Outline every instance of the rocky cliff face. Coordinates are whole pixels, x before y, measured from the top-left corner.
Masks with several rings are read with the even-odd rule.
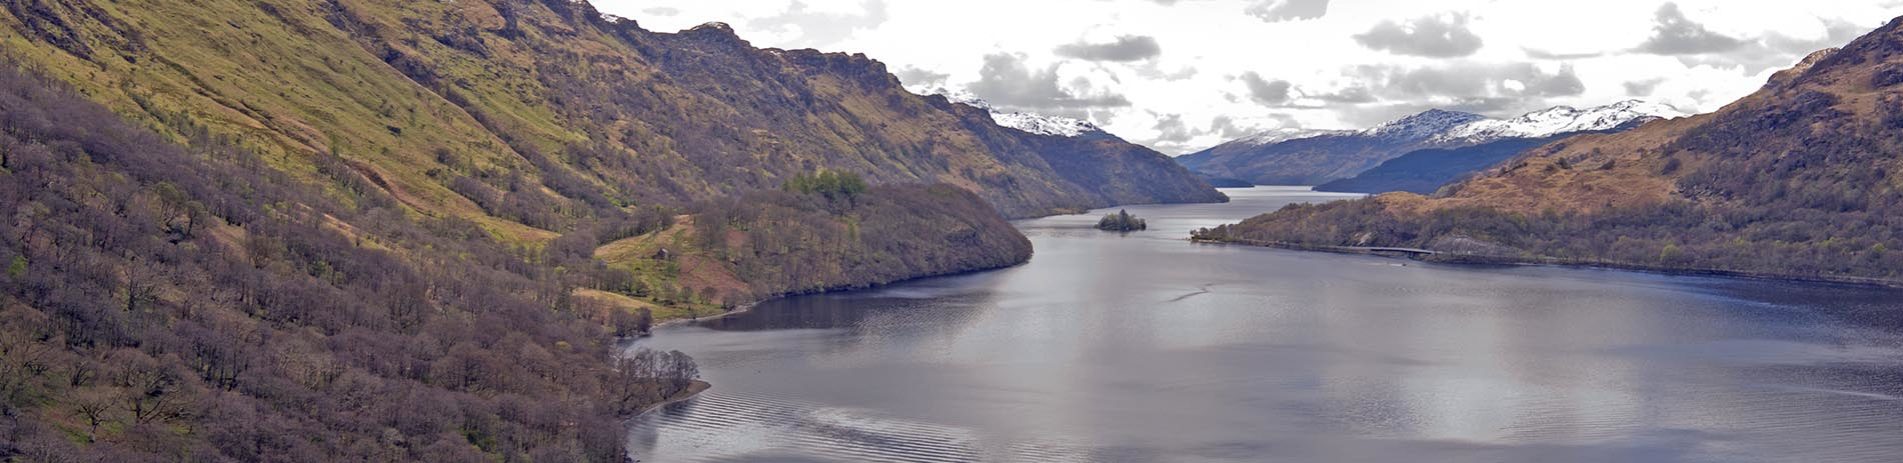
[[[169,128],[189,124],[260,146],[291,170],[312,170],[313,159],[334,155],[383,180],[380,184],[417,211],[473,218],[503,233],[534,240],[583,219],[584,210],[630,204],[677,204],[777,186],[791,175],[823,169],[858,172],[875,183],[949,183],[974,191],[1013,218],[1129,202],[1213,201],[1221,197],[1150,151],[1114,142],[1086,154],[1107,166],[1063,162],[1090,145],[1045,152],[1046,140],[905,91],[881,63],[861,55],[756,48],[717,22],[675,33],[648,32],[632,20],[604,16],[582,1],[377,2],[357,0],[178,1],[76,2],[18,2],[2,14],[16,59],[71,82],[117,110]],[[501,192],[547,188],[541,206],[571,215],[530,221],[482,197],[478,183]],[[1110,184],[1079,184],[1070,178],[1109,178]],[[1143,177],[1108,177],[1102,172],[1136,172]],[[1058,170],[1055,160],[1085,172]]]

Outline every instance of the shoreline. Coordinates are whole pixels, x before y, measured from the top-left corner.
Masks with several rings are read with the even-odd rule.
[[[1613,270],[1676,276],[1696,276],[1780,282],[1844,285],[1886,289],[1903,289],[1903,281],[1863,277],[1784,274],[1780,273],[1698,268],[1682,268],[1608,261],[1550,258],[1532,258],[1441,253],[1424,256],[1406,256],[1405,259],[1421,262],[1469,266],[1518,266]],[[1278,242],[1250,242],[1191,239],[1190,243],[1201,244],[1232,245],[1325,253],[1398,257],[1391,253],[1359,250],[1341,247]]]
[[[662,321],[651,326],[649,332],[635,338],[637,340],[640,338],[650,336],[654,330],[670,326],[693,323],[698,321],[715,320],[751,311],[758,304],[772,300],[772,299],[764,300],[738,305],[734,309],[705,317],[685,318],[678,318]]]
[[[640,417],[648,413],[665,407],[669,405],[686,401],[694,398],[704,391],[711,389],[711,383],[701,380],[694,380],[687,388],[674,396],[657,403],[648,405],[642,408],[625,419],[630,420]]]
[[[1029,257],[1023,261],[1000,266],[923,274],[881,283],[858,285],[845,285],[805,291],[784,293],[739,305],[735,309],[704,317],[657,320],[648,332],[633,338],[635,340],[652,335],[653,330],[665,327],[689,324],[701,321],[716,320],[749,312],[762,303],[798,296],[846,292],[865,290],[925,279],[966,275],[1012,268],[1029,263]],[[1007,222],[1012,223],[1015,229],[1017,222],[1069,215],[1085,215],[1095,210],[1126,206],[1153,205],[1225,204],[1233,200],[1225,192],[1221,201],[1197,201],[1175,202],[1165,201],[1116,204],[1095,208],[1072,211],[1061,209],[1051,210],[1042,215],[1018,218],[1007,217]],[[1220,192],[1224,188],[1215,188]],[[1031,255],[1035,256],[1034,248]]]
[[[652,335],[653,330],[670,326],[689,324],[702,321],[716,320],[753,311],[760,304],[793,297],[870,290],[915,281],[934,278],[961,276],[1013,268],[1029,263],[1028,257],[1025,261],[1013,263],[1008,265],[924,274],[882,283],[859,285],[845,285],[806,291],[786,293],[739,305],[735,309],[704,317],[671,319],[655,323],[647,333],[633,338],[635,340]]]

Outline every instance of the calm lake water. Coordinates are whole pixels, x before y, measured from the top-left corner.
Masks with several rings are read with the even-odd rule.
[[[1188,230],[1234,221],[1287,204],[1344,198],[1298,188],[1231,189],[1229,205],[1129,206],[1152,230],[1122,235],[1091,229],[1100,212],[1019,222],[1037,249],[1030,264],[995,272],[920,281],[869,291],[773,301],[734,318],[662,329],[638,345],[689,352],[715,387],[700,397],[635,419],[629,446],[640,461],[1189,461],[1686,461],[1903,462],[1903,291],[1578,269],[1445,266],[1395,259],[1187,243]]]

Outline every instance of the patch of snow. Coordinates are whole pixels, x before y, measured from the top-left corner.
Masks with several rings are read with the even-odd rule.
[[[1236,143],[1257,146],[1279,143],[1287,141],[1330,135],[1353,133],[1353,131],[1341,130],[1313,129],[1297,128],[1278,128],[1260,132],[1234,141]]]
[[[922,95],[942,95],[952,102],[986,110],[998,125],[1035,134],[1068,137],[1077,137],[1103,131],[1090,122],[1073,118],[1009,111],[998,108],[967,90],[960,89],[954,90],[941,87],[931,87],[913,91]]]
[[[1634,121],[1683,116],[1684,112],[1666,104],[1636,100],[1628,100],[1607,105],[1582,109],[1564,106],[1533,112],[1511,119],[1484,119],[1452,128],[1434,137],[1435,142],[1482,142],[1507,138],[1537,138],[1567,133],[1613,129]]]
[[[1425,140],[1450,131],[1460,127],[1487,120],[1486,116],[1464,112],[1435,109],[1430,110],[1360,131],[1362,135],[1394,139],[1415,140]]]
[[[1025,113],[992,111],[991,115],[994,121],[1002,126],[1042,135],[1051,135],[1067,137],[1078,137],[1089,133],[1102,131],[1098,127],[1089,122],[1072,118]]]
[[[1332,135],[1352,135],[1439,146],[1465,146],[1509,138],[1539,138],[1574,132],[1609,130],[1637,121],[1685,116],[1684,112],[1667,104],[1637,100],[1629,100],[1606,105],[1581,109],[1567,106],[1560,106],[1533,112],[1509,119],[1495,119],[1472,113],[1433,109],[1369,128],[1356,131],[1281,128],[1264,131],[1226,143],[1253,146],[1263,146],[1301,139]]]

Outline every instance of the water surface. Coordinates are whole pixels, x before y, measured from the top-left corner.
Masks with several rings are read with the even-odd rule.
[[[1894,462],[1903,459],[1903,292],[1851,287],[1559,268],[1430,265],[1396,259],[1186,243],[1188,230],[1227,223],[1286,204],[1344,198],[1292,188],[1229,190],[1230,204],[1128,207],[1152,226],[1150,231],[1116,235],[1091,229],[1100,212],[1018,222],[1037,250],[1030,264],[995,272],[919,281],[873,290],[773,301],[738,317],[662,329],[640,345],[689,352],[715,387],[700,397],[636,419],[629,440],[634,458],[652,462],[701,461],[1792,461]]]

